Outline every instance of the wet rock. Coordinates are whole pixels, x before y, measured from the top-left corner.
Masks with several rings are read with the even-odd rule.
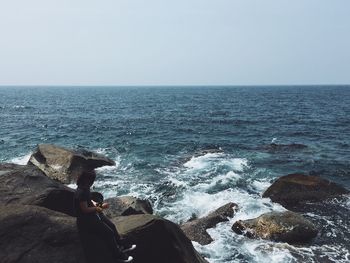
[[[76,179],[79,175],[85,171],[91,170],[102,166],[111,165],[109,166],[116,165],[114,161],[102,155],[89,151],[81,149],[79,150],[75,150],[69,149],[54,145],[48,144],[40,144],[35,152],[31,156],[28,163],[37,166],[41,170],[49,177],[64,183],[69,183]]]
[[[74,215],[73,206],[73,202],[74,190],[48,177],[41,171],[34,166],[11,164],[0,164],[0,204],[10,206],[17,204],[31,204],[41,206],[70,215]]]
[[[317,236],[318,231],[314,225],[310,221],[306,219],[302,216],[296,213],[289,211],[284,212],[272,212],[264,214],[255,219],[243,220],[236,221],[232,227],[232,230],[236,233],[245,235],[250,238],[260,238],[267,239],[275,241],[286,242],[291,244],[302,243],[306,243],[310,241]]]
[[[110,208],[105,210],[105,214],[109,217],[124,216],[128,215],[141,214],[153,214],[153,209],[151,204],[148,200],[144,200],[140,199],[130,196],[123,196],[121,197],[117,197],[106,199],[105,202],[109,203]]]
[[[118,230],[123,237],[125,237],[132,242],[137,244],[137,248],[132,255],[135,263],[143,263],[147,262],[158,263],[203,263],[207,262],[200,256],[194,248],[191,242],[181,230],[178,225],[162,218],[152,215],[145,214],[133,215],[114,218],[113,221],[116,225]]]
[[[328,198],[334,197],[349,193],[349,191],[335,183],[329,181],[318,176],[309,176],[301,174],[288,174],[290,175],[283,176],[279,178],[263,193],[263,197],[268,197],[274,202],[280,203],[280,204],[289,209],[292,209],[302,203],[307,201],[311,201],[315,202],[324,200]]]
[[[202,245],[206,245],[212,242],[213,240],[206,230],[209,228],[212,228],[217,224],[221,222],[228,221],[228,217],[233,217],[235,210],[239,207],[234,203],[229,203],[219,208],[205,217],[197,219],[193,219],[181,225],[181,228],[189,239],[197,242]]]

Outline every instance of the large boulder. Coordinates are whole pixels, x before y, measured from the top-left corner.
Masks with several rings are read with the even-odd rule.
[[[208,215],[202,218],[192,220],[185,223],[180,227],[186,235],[190,240],[195,241],[202,245],[206,245],[212,242],[213,240],[206,230],[209,228],[213,228],[217,223],[228,221],[230,216],[232,218],[236,209],[238,208],[237,204],[233,203],[229,203],[224,205]]]
[[[88,247],[85,247],[85,256],[80,240],[74,218],[67,215],[44,208],[36,206],[26,205],[18,205],[6,206],[0,205],[0,250],[1,262],[8,263],[31,263],[44,262],[59,263],[63,262],[72,263],[84,263],[82,262],[95,263],[101,262],[108,263],[112,263],[111,254],[103,240],[95,236],[83,236],[84,246],[88,243]],[[130,216],[118,217],[114,220],[121,235],[136,243],[138,247],[134,254],[134,263],[143,263],[147,262],[160,263],[202,263],[206,262],[194,249],[190,240],[188,240],[179,227],[175,224],[162,218],[150,215],[134,215]]]
[[[130,196],[123,196],[121,197],[116,197],[110,198],[105,200],[105,202],[109,203],[109,209],[105,209],[105,214],[109,217],[123,216],[137,214],[153,214],[153,209],[151,203],[147,200],[138,199],[138,198]]]
[[[112,166],[116,164],[114,161],[102,155],[89,151],[81,149],[79,150],[75,150],[69,149],[54,145],[48,144],[39,144],[35,152],[31,156],[28,163],[37,166],[41,170],[49,177],[53,179],[58,180],[64,183],[69,183],[76,179],[79,175],[85,171],[91,170],[99,167],[108,165]]]
[[[289,211],[284,212],[272,212],[264,214],[255,219],[243,220],[236,221],[232,227],[232,230],[236,233],[245,235],[250,238],[256,238],[269,239],[269,240],[285,242],[292,244],[299,243],[306,243],[316,237],[318,232],[316,228],[310,221],[306,219],[302,216],[296,213]]]
[[[277,202],[289,209],[290,209],[296,206],[300,203],[307,201],[319,201],[324,200],[328,198],[335,197],[340,195],[349,193],[349,191],[335,183],[329,181],[318,176],[311,176],[300,174],[288,174],[290,175],[283,176],[279,178],[263,193],[263,197],[269,197],[273,202]]]
[[[134,215],[118,217],[112,220],[116,225],[119,232],[122,236],[137,244],[137,248],[132,255],[134,258],[134,263],[144,263],[148,262],[157,263],[203,263],[207,262],[197,252],[194,248],[191,242],[181,230],[177,224],[157,216],[146,214],[142,214],[138,215]]]
[[[73,202],[74,190],[48,177],[41,171],[34,166],[11,164],[0,164],[0,204],[11,206],[15,204],[29,204],[41,206],[70,215],[74,216]]]
[[[85,262],[83,252],[75,225],[75,219],[64,214],[52,211],[41,207],[25,205],[16,205],[6,206],[0,205],[0,261],[5,263],[35,263],[40,262],[63,263],[81,263]]]

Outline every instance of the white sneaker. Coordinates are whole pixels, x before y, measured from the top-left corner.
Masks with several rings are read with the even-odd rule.
[[[125,248],[122,249],[123,253],[124,253],[132,251],[136,249],[136,244],[132,244],[134,245],[129,246],[131,247]]]
[[[125,263],[132,262],[133,261],[133,257],[132,256],[128,256],[128,258],[126,259],[120,259],[116,262],[121,263]]]

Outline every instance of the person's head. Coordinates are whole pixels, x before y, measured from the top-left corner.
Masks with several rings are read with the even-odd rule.
[[[90,171],[86,171],[80,174],[78,178],[76,183],[78,187],[83,188],[90,188],[93,184],[95,180],[96,176],[96,172],[93,170],[88,170]]]

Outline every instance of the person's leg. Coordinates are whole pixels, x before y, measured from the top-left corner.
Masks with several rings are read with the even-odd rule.
[[[98,216],[100,216],[101,221],[107,225],[107,226],[113,230],[115,237],[118,243],[121,239],[121,238],[117,230],[115,225],[103,214],[102,213]]]
[[[106,241],[108,247],[111,251],[116,260],[124,257],[124,255],[121,250],[116,240],[114,232],[110,227],[101,220],[100,220],[96,217],[97,218],[92,218],[87,221],[86,226],[86,231],[94,234],[101,237],[102,239]]]
[[[124,238],[121,237],[118,232],[115,225],[103,214],[101,212],[100,217],[100,219],[107,225],[112,229],[115,235],[117,242],[121,247],[122,251],[127,252],[134,250],[136,247],[136,245],[129,242]]]

